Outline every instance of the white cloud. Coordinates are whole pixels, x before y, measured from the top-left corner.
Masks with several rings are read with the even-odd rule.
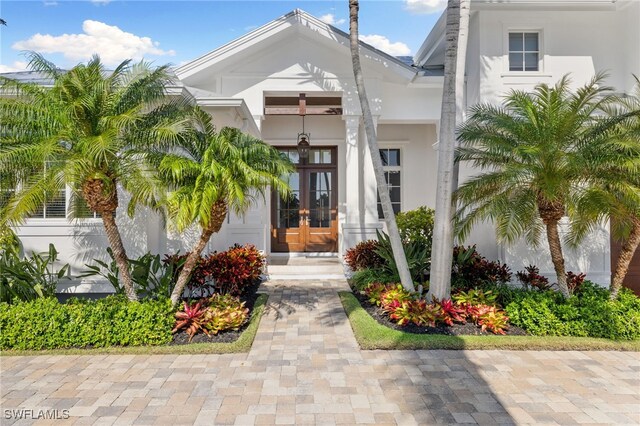
[[[405,0],[405,6],[407,10],[411,13],[418,14],[428,14],[437,13],[442,11],[446,8],[447,0]]]
[[[411,52],[409,47],[405,43],[401,42],[391,42],[387,37],[379,35],[364,35],[360,36],[360,40],[380,50],[393,56],[397,56],[410,55]]]
[[[109,3],[110,3],[111,0],[90,0],[91,2],[92,3],[98,5],[105,5]]]
[[[335,15],[330,13],[325,15],[324,15],[319,18],[322,21],[327,24],[336,26],[344,24],[347,20],[340,18],[341,19],[336,19]]]
[[[162,56],[167,55],[171,56],[175,55],[175,51],[171,50],[166,51],[159,48],[159,43],[152,40],[148,37],[142,37],[123,31],[116,26],[112,26],[98,21],[85,20],[82,27],[84,34],[65,34],[57,36],[37,33],[26,40],[19,41],[13,44],[12,48],[20,50],[31,50],[43,53],[62,53],[65,58],[74,61],[81,61],[89,59],[94,54],[98,54],[106,65],[115,65],[126,59],[141,59],[144,55]]]
[[[12,65],[8,65],[0,64],[0,73],[4,73],[22,71],[26,70],[27,66],[27,63],[23,61],[15,61]]]

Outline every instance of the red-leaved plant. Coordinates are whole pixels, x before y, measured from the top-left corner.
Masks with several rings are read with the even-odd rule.
[[[455,303],[450,299],[444,299],[438,302],[434,297],[434,305],[438,312],[440,321],[441,321],[450,326],[452,326],[455,322],[462,323],[466,323],[466,312],[465,308]]]
[[[572,294],[579,291],[585,281],[586,275],[585,273],[576,274],[570,271],[566,272],[567,281],[567,285],[570,292]]]
[[[205,300],[201,300],[193,304],[184,301],[183,310],[175,313],[176,321],[171,333],[175,333],[186,328],[186,332],[189,336],[189,341],[191,341],[194,336],[198,331],[202,331],[206,334],[209,334],[206,328],[206,324],[208,321],[207,314],[208,310]]]
[[[354,247],[347,250],[345,256],[345,263],[354,271],[366,269],[374,269],[384,265],[384,260],[376,251],[379,246],[379,242],[375,240],[367,240],[359,243]]]
[[[226,251],[212,254],[210,258],[211,275],[215,282],[216,291],[220,293],[228,293],[234,295],[240,295],[259,278],[262,272],[264,264],[264,258],[253,244],[244,246],[236,245]]]
[[[531,287],[542,291],[551,289],[551,286],[547,278],[539,274],[539,268],[533,265],[528,265],[530,266],[525,267],[525,271],[518,271],[516,275],[520,282],[527,288]]]

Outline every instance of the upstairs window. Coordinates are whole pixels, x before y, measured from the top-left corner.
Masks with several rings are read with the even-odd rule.
[[[400,149],[380,149],[380,153],[384,171],[385,178],[390,196],[393,210],[395,214],[399,213],[401,210],[401,172]],[[381,201],[378,194],[377,207],[379,219],[384,219]]]
[[[509,46],[509,71],[539,71],[540,45],[540,36],[539,32],[509,32],[508,42]]]

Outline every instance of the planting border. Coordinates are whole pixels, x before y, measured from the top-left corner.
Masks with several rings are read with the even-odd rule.
[[[103,348],[87,349],[67,349],[35,350],[10,350],[0,351],[0,356],[2,356],[80,355],[119,354],[123,355],[136,354],[144,355],[159,354],[214,354],[237,353],[248,352],[252,345],[256,335],[261,318],[264,313],[268,296],[267,294],[260,294],[255,303],[251,315],[250,321],[248,326],[235,342],[227,343],[196,343],[180,345],[136,346],[115,346]]]
[[[520,350],[579,350],[583,351],[598,350],[640,351],[640,340],[630,341],[616,341],[607,339],[578,337],[554,336],[501,336],[497,335],[479,336],[458,336],[408,333],[392,329],[381,324],[370,316],[351,292],[344,291],[338,293],[360,348],[366,350],[384,349],[389,350],[444,349],[455,350],[488,350],[497,349]]]

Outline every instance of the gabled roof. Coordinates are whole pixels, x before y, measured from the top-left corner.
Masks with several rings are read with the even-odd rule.
[[[181,80],[227,59],[249,47],[294,26],[304,27],[314,31],[343,46],[349,47],[349,34],[299,9],[296,9],[288,13],[200,57],[177,68],[176,73]],[[415,75],[415,69],[404,59],[397,58],[379,50],[368,44],[360,41],[361,54],[367,54],[374,59],[381,60],[389,64],[391,69],[409,78]]]

